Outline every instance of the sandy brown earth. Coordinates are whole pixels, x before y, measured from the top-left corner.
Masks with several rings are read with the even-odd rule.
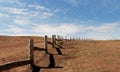
[[[35,48],[34,53],[35,59],[34,57],[35,63],[35,65],[38,67],[39,71],[40,72],[120,72],[120,41],[116,40],[108,41],[82,41],[64,41],[63,46],[63,48],[59,48],[59,52],[60,51],[59,53],[56,48],[52,48],[52,47],[49,43],[48,48],[49,55],[45,53],[44,42],[44,38],[42,37],[19,37],[21,36],[15,37],[1,36],[0,39],[0,64],[3,64],[9,62],[16,61],[29,58],[28,45],[28,39],[34,39],[34,45],[36,49]],[[29,65],[23,65],[25,66],[14,67],[7,70],[0,71],[1,72],[31,72]],[[50,42],[50,39],[49,40]]]

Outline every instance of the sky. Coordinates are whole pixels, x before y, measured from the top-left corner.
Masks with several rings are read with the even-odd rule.
[[[0,0],[0,35],[19,36],[42,36],[46,35],[50,36],[54,34],[57,35],[67,36],[70,37],[75,37],[86,38],[103,40],[110,39],[120,39],[120,0]]]

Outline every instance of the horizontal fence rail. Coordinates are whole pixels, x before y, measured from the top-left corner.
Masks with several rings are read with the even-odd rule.
[[[34,62],[34,43],[33,39],[29,39],[28,41],[29,45],[28,43],[29,53],[29,58],[27,59],[16,61],[9,62],[2,64],[0,64],[0,71],[8,70],[12,68],[25,65],[29,64],[30,65],[30,69],[33,70],[35,65]],[[63,37],[58,36],[54,35],[52,35],[51,41],[52,39],[51,43],[49,40],[48,42],[48,38],[47,35],[45,35],[44,40],[44,45],[46,54],[49,54],[48,49],[48,44],[51,44],[53,47],[54,49],[57,45],[62,48],[63,41]],[[63,54],[59,51],[58,47],[57,50],[58,50],[60,54]],[[21,39],[20,41],[22,41]]]
[[[9,62],[2,64],[0,64],[0,71],[6,70],[14,67],[21,66],[28,64],[30,64],[30,66],[31,70],[34,64],[34,60],[33,49],[34,45],[33,47],[33,40],[31,38],[29,41],[29,47],[28,45],[29,49],[29,58],[27,59],[16,61]]]

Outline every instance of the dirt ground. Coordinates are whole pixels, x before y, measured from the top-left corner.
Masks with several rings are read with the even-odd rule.
[[[120,42],[119,40],[105,41],[92,41],[94,40],[89,41],[85,40],[77,41],[64,41],[63,44],[63,48],[59,48],[58,45],[56,48],[52,48],[52,45],[49,44],[48,46],[48,50],[49,54],[47,54],[45,53],[44,42],[44,38],[42,37],[24,37],[20,36],[16,37],[0,36],[0,64],[3,64],[8,62],[17,61],[30,58],[29,57],[29,53],[28,40],[30,39],[34,39],[34,48],[35,46],[34,53],[34,59],[36,71],[37,72],[120,72]],[[0,71],[1,72],[31,72],[29,64],[28,65],[18,66],[5,70]],[[51,41],[50,38],[49,41]],[[37,70],[38,68],[38,71]]]

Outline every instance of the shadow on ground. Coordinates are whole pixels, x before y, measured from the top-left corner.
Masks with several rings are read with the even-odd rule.
[[[53,54],[49,54],[49,60],[50,62],[48,67],[43,67],[35,66],[34,64],[33,69],[33,71],[31,72],[40,72],[41,69],[45,69],[56,68],[64,68],[61,66],[55,66],[55,62],[54,55]]]

